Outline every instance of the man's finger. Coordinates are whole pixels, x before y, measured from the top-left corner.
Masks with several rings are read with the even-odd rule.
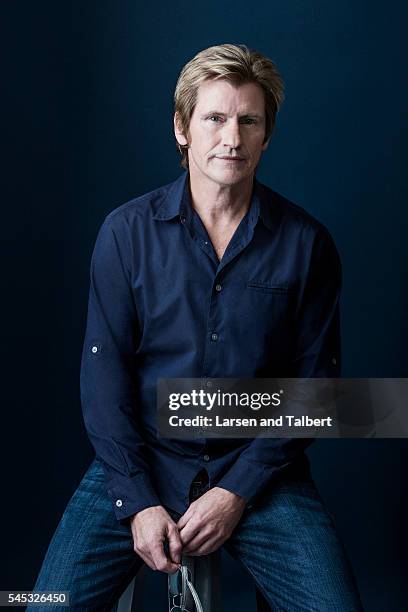
[[[144,549],[142,552],[138,547],[137,544],[137,540],[135,534],[132,532],[133,537],[134,551],[152,570],[156,570],[154,563],[149,553],[148,549]]]
[[[189,542],[189,541],[199,533],[202,527],[199,523],[196,523],[191,520],[180,530],[179,535],[183,545],[183,549]]]
[[[169,560],[165,555],[162,543],[151,545],[150,551],[156,570],[162,571],[168,573],[173,573],[178,570],[178,565]]]
[[[204,544],[209,541],[209,536],[212,535],[207,532],[200,531],[197,535],[190,539],[188,543],[183,547],[183,552],[187,554],[197,549]]]
[[[190,511],[191,505],[187,510],[180,518],[177,523],[177,526],[179,530],[183,528],[187,523],[190,520],[192,512]]]
[[[145,563],[149,567],[153,570],[155,571],[156,569],[155,565],[152,559],[149,555],[145,553],[137,552],[137,553]]]
[[[191,556],[200,556],[209,554],[215,551],[223,544],[223,540],[221,540],[217,537],[206,541],[196,548],[195,548],[187,552]]]
[[[168,529],[168,535],[169,551],[171,559],[175,564],[180,563],[183,546],[179,533],[176,527]]]

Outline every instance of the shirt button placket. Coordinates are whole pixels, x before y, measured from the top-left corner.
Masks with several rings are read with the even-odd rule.
[[[211,338],[212,342],[217,342],[219,338],[219,337],[218,333],[214,331],[214,332],[211,333]],[[222,288],[221,284],[217,283],[215,286],[215,290],[218,294],[220,292]],[[215,310],[216,306],[217,302],[214,300],[212,305]]]
[[[203,372],[203,376],[214,377],[219,369],[219,365],[217,361],[217,352],[218,354],[217,344],[220,339],[218,327],[219,319],[218,311],[220,307],[219,297],[218,296],[222,289],[221,283],[213,281],[212,291],[210,299],[210,306],[207,332],[206,355]]]

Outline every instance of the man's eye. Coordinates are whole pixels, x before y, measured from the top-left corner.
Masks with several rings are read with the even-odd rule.
[[[221,117],[214,115],[213,115],[209,117],[209,120],[213,122],[217,123],[221,121]]]
[[[256,123],[256,119],[249,117],[245,117],[241,119],[241,123],[246,124],[254,124]]]

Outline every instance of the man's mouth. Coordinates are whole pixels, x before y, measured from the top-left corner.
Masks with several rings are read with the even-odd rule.
[[[231,162],[240,162],[245,161],[245,158],[241,157],[233,156],[215,156],[215,158],[221,160]]]

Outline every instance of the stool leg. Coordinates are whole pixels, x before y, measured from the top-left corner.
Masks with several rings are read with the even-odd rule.
[[[182,555],[182,564],[188,568],[192,583],[197,593],[203,608],[205,612],[220,612],[220,550],[208,555],[202,556],[194,556]],[[177,581],[175,575],[169,575],[168,583],[170,602],[173,593],[177,592]],[[195,604],[189,589],[186,590],[186,608],[190,610],[195,610]]]
[[[257,612],[272,612],[272,610],[267,601],[263,595],[259,590],[260,589],[256,588],[256,594]]]
[[[145,574],[146,566],[142,566],[135,576],[133,578],[119,599],[117,603],[109,612],[131,612],[139,610],[141,607],[143,584],[145,581]]]
[[[132,604],[134,588],[136,579],[134,577],[120,598],[117,604],[116,611],[119,612],[131,612],[132,608]]]
[[[195,557],[185,557],[185,562],[187,566],[192,562],[193,566],[192,576],[194,585],[200,598],[203,608],[207,612],[218,612],[220,609],[220,560],[220,551],[218,550],[207,555]]]

